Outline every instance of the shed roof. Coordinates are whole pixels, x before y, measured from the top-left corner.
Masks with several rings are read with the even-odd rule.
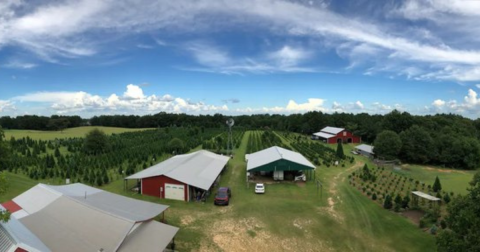
[[[354,148],[362,151],[365,152],[372,154],[374,154],[373,150],[374,148],[375,147],[370,145],[364,144],[362,144],[357,146]]]
[[[208,190],[214,182],[229,160],[229,157],[220,155],[205,150],[201,150],[189,154],[179,155],[175,156],[126,178],[127,179],[140,179],[163,175],[187,184],[206,190]]]
[[[274,146],[248,155],[248,159],[247,166],[247,171],[266,165],[279,160],[286,160],[303,166],[307,169],[315,169],[315,166],[302,155],[299,153],[288,150],[277,146]]]
[[[132,232],[135,228],[139,228],[151,222],[157,223],[151,219],[164,211],[168,206],[137,200],[118,195],[81,184],[76,184],[61,186],[54,186],[39,184],[14,199],[14,200],[26,213],[18,220],[34,234],[47,246],[53,251],[98,251],[102,249],[106,251],[118,251],[125,240],[149,240],[137,232]],[[145,251],[161,250],[166,247],[179,229],[162,224],[162,238],[155,237],[145,244]],[[26,202],[34,196],[39,197],[31,202]],[[162,241],[160,247],[158,239]]]
[[[440,201],[441,199],[430,195],[420,191],[412,191],[412,193],[418,196],[426,199],[432,201]]]
[[[340,128],[327,126],[327,127],[324,128],[320,131],[323,132],[335,135],[345,130],[344,128]]]
[[[313,135],[323,138],[328,139],[334,137],[335,137],[335,135],[323,132],[316,132],[318,133],[314,133]]]

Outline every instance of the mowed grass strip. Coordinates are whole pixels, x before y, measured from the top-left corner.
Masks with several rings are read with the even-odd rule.
[[[133,129],[127,128],[106,127],[100,126],[82,126],[84,127],[69,128],[62,131],[47,131],[25,130],[12,130],[4,129],[5,137],[6,140],[9,140],[12,136],[17,139],[25,137],[29,137],[35,140],[52,140],[56,139],[67,138],[83,137],[91,130],[96,128],[101,130],[107,134],[107,135],[123,133],[124,132],[132,132],[137,131],[148,130],[152,128]]]

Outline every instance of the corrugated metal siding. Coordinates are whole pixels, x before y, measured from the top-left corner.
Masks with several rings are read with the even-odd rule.
[[[7,231],[0,225],[0,252],[6,252],[10,250],[15,244],[13,239]]]
[[[168,177],[164,176],[154,176],[156,177],[151,177],[142,179],[141,186],[142,184],[142,194],[163,198],[165,197],[165,183],[181,185],[185,185],[184,191],[185,199],[189,200],[188,199],[187,186],[188,185]],[[162,187],[163,188],[162,195],[160,195],[160,187]]]

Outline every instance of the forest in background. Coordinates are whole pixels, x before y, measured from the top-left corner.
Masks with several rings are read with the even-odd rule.
[[[226,120],[231,117],[235,119],[235,126],[239,126],[245,129],[267,129],[294,132],[309,135],[326,126],[342,127],[361,137],[363,142],[375,145],[376,153],[380,158],[389,159],[399,159],[404,162],[438,165],[451,168],[474,169],[478,168],[480,164],[480,119],[474,120],[453,114],[441,114],[420,116],[394,110],[386,115],[372,115],[365,113],[356,114],[338,113],[329,114],[316,111],[300,114],[283,115],[275,114],[265,114],[230,116],[220,114],[206,115],[173,114],[162,112],[157,114],[140,116],[132,115],[101,115],[88,119],[84,119],[78,116],[61,116],[55,115],[50,117],[31,115],[19,116],[14,118],[6,116],[0,118],[0,125],[5,129],[56,130],[87,125],[132,128],[155,128],[178,127],[191,128],[196,127],[203,128],[224,128]]]

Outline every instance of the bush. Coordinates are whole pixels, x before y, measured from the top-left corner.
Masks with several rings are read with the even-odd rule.
[[[419,220],[419,227],[421,228],[425,228],[427,223],[426,219],[423,217]]]
[[[372,200],[377,200],[377,197],[376,193],[373,193],[372,198]]]
[[[433,224],[429,231],[430,231],[431,234],[434,235],[436,234],[438,229],[436,225],[434,224]]]
[[[446,229],[447,225],[446,221],[442,219],[440,222],[440,225],[442,229]]]

